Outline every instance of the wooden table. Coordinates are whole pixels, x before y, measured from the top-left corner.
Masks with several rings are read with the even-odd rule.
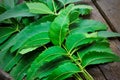
[[[106,23],[111,31],[120,33],[120,0],[83,0],[85,3],[90,5],[93,6],[94,9],[93,10],[89,18],[104,22],[105,23]],[[114,63],[103,64],[105,65],[100,65],[92,66],[88,68],[89,73],[93,76],[95,80],[120,80],[120,63],[116,62],[112,62]],[[114,52],[116,52],[116,54],[120,56],[120,38],[115,38],[117,39],[111,39],[110,41],[111,47]]]

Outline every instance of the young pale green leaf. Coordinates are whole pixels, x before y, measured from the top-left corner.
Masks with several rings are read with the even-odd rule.
[[[120,57],[119,57],[116,55],[111,53],[103,52],[91,52],[87,54],[82,57],[82,66],[85,67],[89,65],[99,64],[104,63],[115,61],[116,61],[120,62]]]
[[[107,30],[107,26],[104,24],[98,21],[92,20],[80,20],[80,21],[73,24],[70,26],[73,26],[78,27],[72,30],[71,29],[71,33],[82,33],[93,32],[103,30]]]
[[[35,59],[31,65],[31,67],[29,69],[27,73],[27,80],[34,80],[35,78],[36,73],[38,69],[46,63],[51,61],[61,56],[66,55],[66,51],[60,47],[58,46],[55,46],[51,47],[44,51]]]
[[[21,59],[22,55],[18,54],[16,54],[16,56],[11,59],[4,68],[3,70],[8,71],[9,71],[17,64],[20,59]]]
[[[54,14],[49,8],[49,7],[42,3],[26,3],[28,7],[30,12],[32,13],[39,14]]]
[[[67,63],[63,63],[65,64],[61,65],[57,68],[49,75],[47,80],[63,80],[72,76],[73,74],[81,72],[80,68],[79,68],[73,63],[69,62]]]
[[[6,40],[9,36],[15,32],[17,32],[16,28],[8,27],[0,27],[0,44]]]
[[[120,33],[118,33],[107,31],[99,31],[98,34],[98,36],[107,38],[114,37],[120,37]]]
[[[64,5],[71,3],[77,2],[82,0],[57,0],[60,2]]]
[[[73,5],[69,5],[68,7],[61,12],[59,16],[55,18],[55,19],[52,23],[50,28],[49,35],[51,40],[54,45],[60,45],[60,47],[63,42],[65,38],[65,36],[66,36],[69,29],[68,26],[69,28],[69,20],[68,16],[72,7],[73,7]]]
[[[22,80],[26,75],[27,71],[29,68],[32,62],[36,57],[38,54],[36,53],[34,54],[32,54],[24,55],[22,58],[17,64],[10,72],[10,75],[16,80]]]
[[[28,8],[26,4],[25,3],[21,3],[23,4],[20,4],[16,6],[15,7],[10,9],[6,11],[0,15],[0,21],[2,21],[9,18],[18,17],[31,16],[36,16],[34,14],[30,13]]]
[[[48,32],[41,32],[33,36],[27,40],[26,41],[19,50],[19,53],[24,54],[31,51],[35,50],[35,49],[44,45],[48,43],[49,41],[50,43],[49,35],[48,37]]]
[[[80,51],[79,54],[81,58],[86,54],[88,54],[90,52],[103,52],[101,53],[105,52],[108,53],[112,53],[112,49],[111,51],[108,41],[104,40],[106,41],[100,41],[93,44]]]
[[[84,39],[85,39],[85,34],[71,34],[67,37],[65,45],[68,51],[70,51],[74,48],[78,47],[80,42]]]

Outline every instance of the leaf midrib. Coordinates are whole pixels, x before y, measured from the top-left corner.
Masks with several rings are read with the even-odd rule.
[[[87,62],[87,63],[84,67],[83,65],[84,69],[88,64],[89,66],[89,63],[96,61],[94,60],[106,59],[115,59],[112,57],[106,57],[108,58],[104,57],[102,58],[97,58],[90,60],[92,61]]]

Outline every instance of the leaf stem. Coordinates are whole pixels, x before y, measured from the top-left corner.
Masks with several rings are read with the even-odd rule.
[[[54,10],[55,16],[57,13],[57,11],[55,5],[54,0],[52,0]]]
[[[69,57],[72,61],[76,63],[76,66],[77,64],[83,74],[86,80],[94,80],[92,76],[83,68],[79,62],[72,57],[70,53],[68,53]]]
[[[76,80],[83,80],[80,76],[80,75],[76,73],[75,75],[74,75]]]
[[[83,72],[83,74],[86,79],[87,80],[94,80],[92,76],[84,69]]]

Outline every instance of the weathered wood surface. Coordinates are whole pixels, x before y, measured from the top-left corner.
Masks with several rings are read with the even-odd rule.
[[[109,4],[111,3],[109,1],[114,2],[118,1],[119,4],[120,2],[120,0],[97,0],[97,1],[101,2],[100,1],[105,3],[107,4],[104,4],[100,3],[103,5],[99,5],[95,3],[97,2],[93,2],[96,0],[85,0],[84,1],[92,6],[94,7],[92,8],[94,8],[90,17],[92,19],[98,20],[103,22],[107,24],[109,28],[109,30],[115,31],[120,32],[119,21],[120,23],[119,12],[120,10],[117,12],[118,8],[116,6],[116,5]],[[90,69],[89,71],[91,74],[92,75],[93,75],[95,80],[120,80],[120,63],[114,62],[112,63],[105,64],[103,65],[99,65],[98,67]],[[111,41],[110,39],[110,45],[113,51],[120,56],[120,41],[116,39],[112,39]],[[104,11],[106,10],[101,10],[103,9],[100,7],[104,7],[105,9],[108,7],[110,6],[108,5],[112,5],[112,7],[110,8],[115,7],[117,8],[116,10],[111,9],[111,12],[112,13],[114,13],[114,15],[119,16],[116,20],[116,17],[112,16],[113,18],[110,17],[110,15],[113,15],[108,12],[110,14],[105,16],[104,13],[105,13]],[[109,20],[108,16],[109,17],[111,18]],[[103,6],[107,6],[105,7]],[[101,12],[102,11],[104,12]],[[112,20],[113,19],[115,20]],[[114,25],[115,24],[117,25]],[[100,74],[101,73],[103,74]]]
[[[99,8],[99,10],[102,10],[100,11],[102,14],[106,19],[111,26],[111,28],[115,31],[119,32],[120,34],[120,0],[92,0],[95,1]]]

